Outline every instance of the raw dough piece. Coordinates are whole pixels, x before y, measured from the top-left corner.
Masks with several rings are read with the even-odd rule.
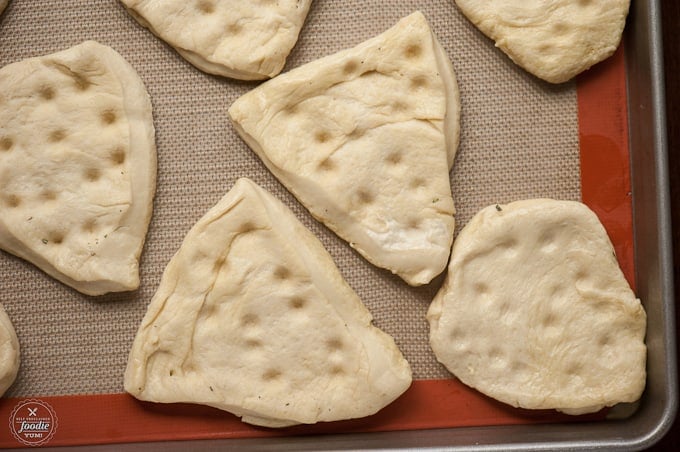
[[[466,17],[517,64],[536,76],[552,83],[561,83],[569,80],[581,72],[612,55],[620,42],[629,8],[630,0],[456,0],[457,5]]]
[[[271,171],[314,215],[375,265],[391,270],[412,285],[426,284],[443,271],[449,256],[454,226],[454,210],[449,175],[458,143],[460,104],[455,76],[451,63],[419,11],[403,19],[386,32],[355,47],[301,66],[265,83],[238,99],[228,111],[238,132]]]
[[[245,80],[258,80],[275,76],[281,71],[289,54],[296,42],[311,4],[311,0],[279,0],[275,1],[243,0],[121,0],[133,17],[142,25],[176,49],[178,53],[198,68],[208,73]]]
[[[4,394],[14,381],[18,373],[20,365],[20,348],[18,338],[11,322],[3,306],[0,303],[0,396]]]
[[[644,343],[646,315],[621,272],[606,232],[594,213],[581,203],[543,199],[522,201],[484,208],[460,232],[453,247],[447,279],[432,303],[427,316],[430,323],[430,342],[437,359],[465,384],[512,406],[535,409],[556,409],[569,414],[588,413],[622,402],[633,402],[639,398],[645,386],[646,347]]]
[[[125,389],[139,399],[158,402],[188,402],[209,405],[234,413],[248,423],[272,427],[363,417],[374,413],[394,400],[409,387],[411,380],[410,368],[391,337],[371,325],[371,315],[345,281],[318,239],[300,223],[286,206],[248,179],[240,179],[229,192],[190,230],[181,247],[166,268],[159,288],[152,300],[134,341],[125,375]]]
[[[31,262],[53,277],[85,294],[96,295],[108,292],[132,290],[139,286],[138,262],[151,214],[156,172],[156,153],[150,100],[141,80],[130,65],[113,49],[89,40],[65,51],[12,64],[0,69],[0,232],[0,248]]]

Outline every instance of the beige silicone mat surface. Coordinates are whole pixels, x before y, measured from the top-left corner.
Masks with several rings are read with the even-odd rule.
[[[373,267],[305,211],[265,168],[237,135],[227,119],[227,109],[234,100],[257,85],[208,75],[194,68],[169,47],[135,22],[115,0],[12,0],[0,19],[0,65],[55,52],[91,39],[115,48],[138,72],[152,97],[158,153],[158,180],[154,212],[141,262],[141,286],[136,292],[94,297],[84,296],[52,279],[31,265],[4,252],[0,253],[0,298],[13,322],[21,343],[22,363],[19,375],[7,396],[38,396],[121,392],[128,350],[163,270],[188,230],[241,176],[251,178],[290,206],[299,219],[319,237],[348,281],[372,312],[377,326],[394,336],[418,379],[449,378],[449,374],[436,361],[427,343],[426,308],[442,282],[441,275],[426,287],[412,288],[387,272]],[[288,60],[285,70],[356,44],[387,29],[412,11],[421,9],[452,60],[458,79],[462,101],[462,141],[450,176],[457,210],[457,232],[482,206],[533,197],[579,199],[580,193],[576,92],[573,82],[555,88],[521,71],[461,15],[452,1],[315,0],[296,46]]]

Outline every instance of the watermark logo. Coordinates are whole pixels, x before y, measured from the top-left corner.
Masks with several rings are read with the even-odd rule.
[[[50,405],[43,401],[36,399],[29,399],[21,402],[15,407],[10,416],[9,422],[10,426],[10,430],[15,438],[23,444],[31,446],[38,446],[46,444],[54,435],[58,424],[58,420],[55,411]]]

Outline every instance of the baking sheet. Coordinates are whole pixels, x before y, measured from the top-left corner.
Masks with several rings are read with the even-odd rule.
[[[23,349],[23,369],[8,396],[37,396],[121,392],[123,371],[134,334],[165,266],[178,247],[187,231],[241,176],[249,177],[284,201],[322,241],[348,281],[372,312],[377,326],[394,336],[418,379],[447,377],[447,372],[436,361],[426,342],[427,328],[424,314],[441,280],[414,290],[387,272],[370,265],[307,213],[264,167],[236,134],[225,114],[232,101],[257,85],[206,75],[184,61],[177,53],[137,24],[117,1],[12,1],[0,24],[0,61],[2,65],[29,57],[51,53],[91,38],[114,48],[138,71],[152,97],[158,152],[158,180],[153,217],[141,263],[141,288],[135,292],[97,297],[84,296],[54,281],[29,264],[3,253],[0,263],[3,302],[16,327]],[[563,199],[580,199],[577,106],[575,84],[554,87],[528,76],[495,50],[461,15],[450,1],[400,2],[369,1],[333,2],[320,0],[314,3],[297,45],[288,61],[287,69],[353,45],[378,34],[418,8],[422,10],[453,62],[462,95],[462,132],[460,148],[451,174],[458,230],[476,211],[489,204],[539,196]]]
[[[450,379],[450,375],[436,361],[427,344],[427,325],[423,316],[442,278],[423,288],[410,288],[398,279],[370,265],[315,220],[278,183],[238,137],[227,121],[226,110],[232,101],[257,85],[206,75],[184,61],[172,49],[135,23],[117,1],[57,1],[34,2],[14,0],[0,19],[0,61],[2,65],[28,57],[56,52],[90,38],[113,47],[133,65],[144,81],[153,101],[159,168],[154,214],[142,258],[142,286],[132,293],[87,298],[51,279],[32,266],[4,253],[0,257],[0,299],[13,320],[22,345],[22,368],[18,379],[6,396],[16,398],[99,395],[122,392],[122,377],[131,341],[165,266],[190,227],[227,191],[238,177],[248,176],[283,200],[321,240],[335,260],[343,274],[372,312],[377,326],[394,336],[419,381]],[[454,64],[462,96],[462,142],[450,177],[457,210],[457,232],[480,207],[530,197],[581,199],[581,163],[577,88],[575,82],[553,87],[519,70],[460,15],[451,1],[360,1],[334,2],[317,0],[313,5],[297,45],[289,59],[287,69],[353,45],[382,31],[416,9],[422,10]],[[617,252],[625,261],[629,278],[632,270],[632,243],[618,240]],[[617,105],[625,105],[625,99],[617,98]]]

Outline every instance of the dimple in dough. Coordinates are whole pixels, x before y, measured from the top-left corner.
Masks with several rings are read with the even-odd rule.
[[[644,342],[646,323],[645,311],[622,274],[605,230],[594,213],[579,202],[538,199],[488,207],[479,212],[461,231],[454,244],[446,280],[432,302],[427,315],[430,325],[430,343],[437,359],[464,383],[491,397],[516,407],[535,409],[556,409],[569,414],[588,413],[622,402],[635,402],[645,387],[646,348]]]
[[[456,0],[456,4],[467,18],[517,64],[537,77],[552,83],[563,83],[613,54],[619,45],[629,9],[629,0]]]
[[[267,192],[248,179],[240,179],[228,193],[196,223],[167,267],[136,336],[130,353],[124,381],[125,390],[141,400],[167,403],[186,402],[208,405],[233,413],[248,423],[271,427],[363,417],[374,413],[393,401],[409,387],[411,380],[410,368],[392,338],[371,324],[371,315],[344,279],[318,239],[300,223],[289,209]]]
[[[141,24],[176,49],[178,53],[195,66],[208,73],[244,80],[258,80],[273,77],[283,70],[286,59],[296,42],[310,7],[312,0],[279,0],[275,1],[245,0],[121,0],[131,15]]]
[[[85,294],[93,295],[136,289],[139,284],[139,260],[151,215],[156,176],[156,153],[150,99],[141,80],[132,67],[112,48],[89,40],[64,51],[11,64],[0,69],[0,236],[0,248],[33,263],[51,276]]]
[[[310,212],[376,266],[388,269],[412,285],[427,284],[445,269],[453,237],[455,209],[451,193],[449,171],[453,163],[459,137],[460,100],[455,76],[451,62],[421,12],[414,12],[383,33],[354,47],[306,64],[270,80],[241,97],[229,109],[229,115],[237,131],[270,170],[302,203]]]

